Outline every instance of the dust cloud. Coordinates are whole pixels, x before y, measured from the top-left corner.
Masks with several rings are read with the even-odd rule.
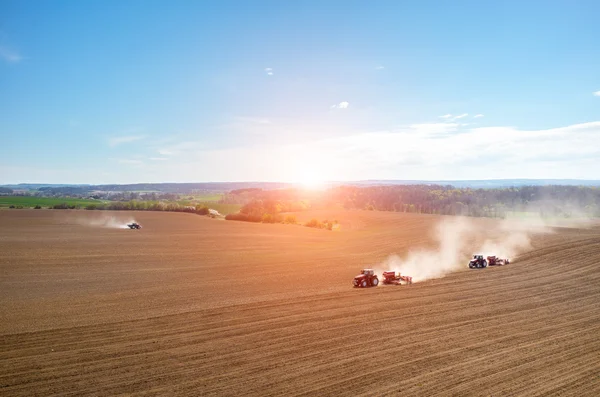
[[[531,249],[531,239],[533,235],[553,233],[553,227],[583,227],[588,224],[588,220],[584,218],[547,220],[540,217],[533,217],[526,219],[515,218],[509,217],[503,220],[480,219],[464,217],[450,217],[437,224],[434,233],[434,239],[438,248],[412,251],[405,256],[391,255],[376,268],[378,274],[389,269],[413,277],[413,282],[417,282],[435,278],[440,278],[451,272],[467,267],[469,258],[474,254],[495,255],[501,258],[507,258],[512,260],[516,256]]]
[[[135,222],[135,219],[129,217],[125,215],[119,216],[120,215],[98,214],[97,216],[75,217],[73,220],[75,223],[83,226],[94,227],[108,228],[121,229],[128,229],[127,223],[128,224]]]

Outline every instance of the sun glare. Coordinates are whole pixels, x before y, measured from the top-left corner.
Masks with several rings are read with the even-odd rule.
[[[306,172],[298,178],[297,183],[299,185],[303,188],[313,190],[323,189],[325,186],[325,180],[321,177],[315,172]]]

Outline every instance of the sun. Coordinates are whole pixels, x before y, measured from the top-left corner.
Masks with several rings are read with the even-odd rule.
[[[304,171],[298,178],[296,183],[305,189],[315,190],[319,190],[325,187],[325,181],[321,175],[314,171]]]

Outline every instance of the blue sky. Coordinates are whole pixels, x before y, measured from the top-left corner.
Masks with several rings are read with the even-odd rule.
[[[53,183],[108,183],[223,181],[298,181],[379,179],[599,178],[600,164],[600,1],[326,1],[174,1],[0,1],[0,183],[36,182]]]

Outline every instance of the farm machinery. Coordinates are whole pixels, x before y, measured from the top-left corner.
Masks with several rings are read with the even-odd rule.
[[[378,278],[373,269],[363,269],[360,274],[355,277],[353,281],[353,285],[360,288],[371,287],[371,286],[376,287],[379,283]]]
[[[132,224],[127,224],[127,226],[131,229],[141,229],[142,227],[141,225],[135,222],[130,223]]]
[[[488,264],[486,259],[485,259],[483,255],[473,255],[473,260],[472,258],[469,262],[469,268],[486,268]]]
[[[383,273],[384,280],[383,278],[383,284],[392,285],[401,285],[403,281],[406,285],[411,284],[412,284],[412,277],[408,276],[402,276],[399,271],[396,275],[396,272],[392,271],[387,271]]]
[[[355,277],[353,281],[353,286],[363,288],[368,287],[374,287],[378,286],[379,282],[378,276],[375,274],[373,269],[363,269],[360,274]],[[393,285],[412,284],[412,277],[408,276],[402,276],[399,271],[398,273],[393,271],[384,271],[383,274],[383,278],[382,283],[388,285]]]
[[[509,259],[507,258],[499,258],[495,256],[487,256],[487,261],[489,266],[497,266],[506,265],[510,263]]]
[[[484,268],[488,266],[495,266],[506,265],[510,263],[509,259],[501,258],[494,256],[488,256],[485,259],[483,255],[473,255],[473,259],[469,260],[469,268]]]

